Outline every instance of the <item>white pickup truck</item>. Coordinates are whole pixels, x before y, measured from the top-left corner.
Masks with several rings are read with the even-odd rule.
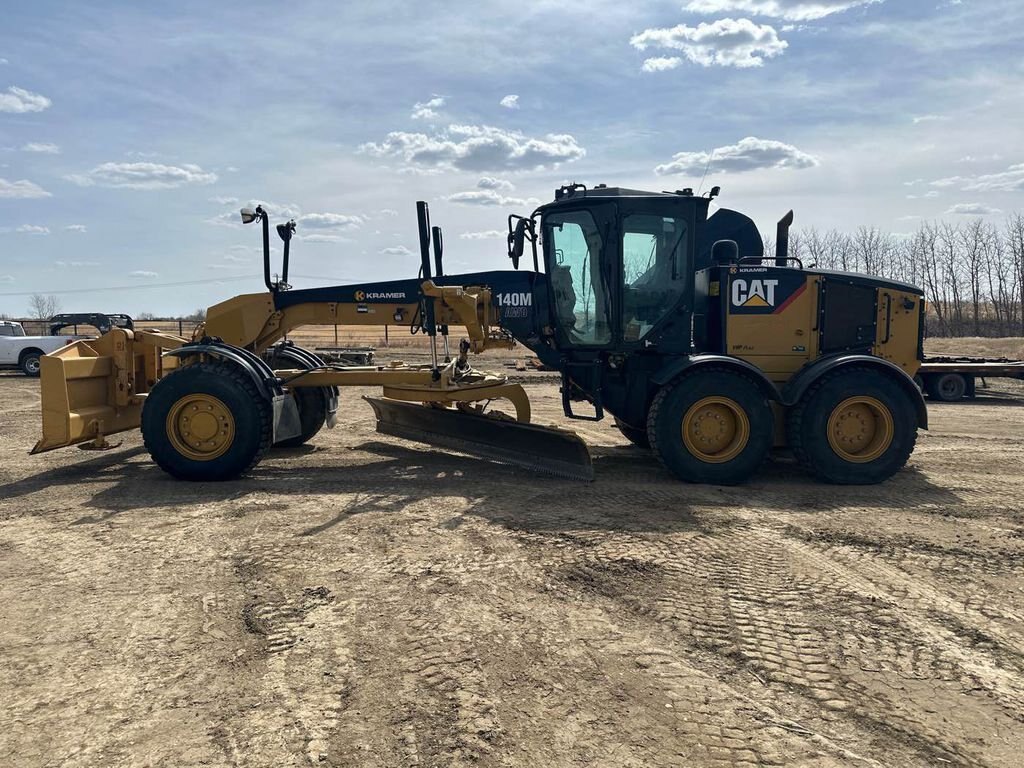
[[[11,321],[0,321],[0,367],[18,367],[27,376],[38,377],[40,370],[40,357],[75,341],[77,337],[64,335],[58,336],[26,336],[24,329],[20,323]]]

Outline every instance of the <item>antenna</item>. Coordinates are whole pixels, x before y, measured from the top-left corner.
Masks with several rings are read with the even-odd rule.
[[[704,183],[707,175],[716,150],[717,149],[713,148],[709,155],[699,187],[698,186],[697,196],[700,196],[702,189]]]

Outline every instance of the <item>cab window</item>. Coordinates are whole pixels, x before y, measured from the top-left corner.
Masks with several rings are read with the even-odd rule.
[[[633,214],[623,218],[622,237],[622,278],[624,282],[622,312],[624,342],[641,340],[663,316],[673,309],[684,293],[689,273],[688,226],[685,219],[645,214]]]
[[[544,221],[544,244],[549,275],[555,306],[556,321],[571,343],[581,345],[602,345],[611,341],[609,297],[601,262],[603,251],[602,237],[590,211],[569,211],[548,215]]]

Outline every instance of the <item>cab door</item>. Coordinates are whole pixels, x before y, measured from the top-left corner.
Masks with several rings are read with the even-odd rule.
[[[616,342],[616,319],[613,309],[614,302],[617,248],[614,239],[615,205],[594,205],[586,207],[560,209],[546,214],[543,219],[542,236],[551,297],[551,313],[561,347],[597,350],[611,348]]]

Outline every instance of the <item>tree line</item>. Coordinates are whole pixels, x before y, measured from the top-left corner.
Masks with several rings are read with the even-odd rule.
[[[863,226],[850,233],[834,230],[821,231],[811,228],[791,233],[789,255],[799,258],[807,266],[869,274],[910,283],[923,288],[929,304],[926,333],[933,337],[964,336],[1024,336],[1024,214],[1014,214],[1000,224],[979,219],[957,224],[946,222],[925,222],[912,234],[898,235]],[[774,253],[774,243],[766,237],[766,256]]]

